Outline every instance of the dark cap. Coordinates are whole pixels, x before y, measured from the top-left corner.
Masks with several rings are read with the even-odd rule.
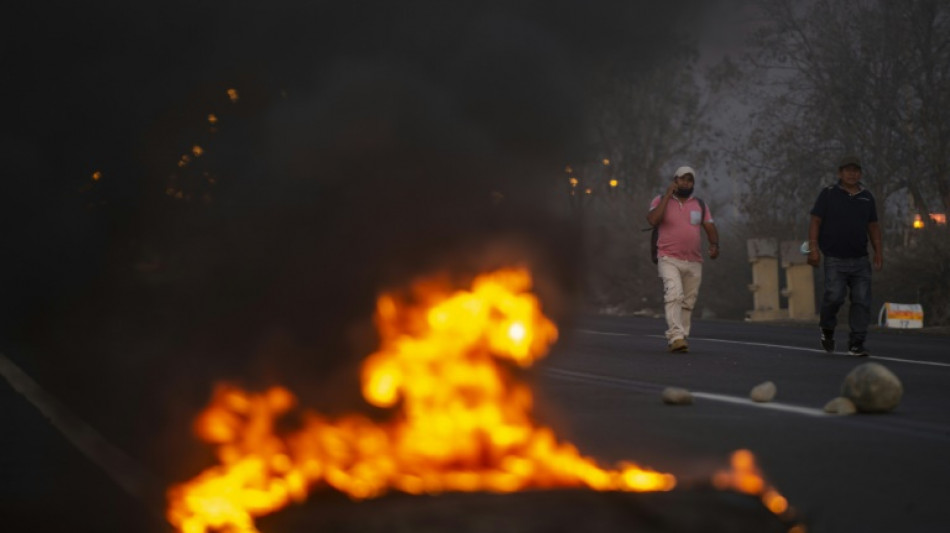
[[[849,166],[854,166],[861,170],[861,164],[859,158],[855,155],[849,155],[842,158],[838,166],[839,170]]]

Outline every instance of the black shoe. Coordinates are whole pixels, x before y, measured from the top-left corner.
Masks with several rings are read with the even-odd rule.
[[[820,340],[821,347],[828,353],[834,352],[835,346],[834,334],[834,330],[825,329],[821,329]]]
[[[860,344],[850,346],[849,351],[850,355],[855,356],[862,357],[866,357],[870,355],[868,351],[864,347],[864,346]]]

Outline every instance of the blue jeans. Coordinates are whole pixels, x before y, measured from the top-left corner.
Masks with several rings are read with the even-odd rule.
[[[839,258],[824,256],[824,292],[820,312],[820,328],[833,330],[837,324],[837,313],[845,301],[846,296],[850,295],[849,322],[850,331],[849,338],[849,346],[863,344],[866,338],[870,317],[871,291],[871,265],[867,256],[856,258]]]

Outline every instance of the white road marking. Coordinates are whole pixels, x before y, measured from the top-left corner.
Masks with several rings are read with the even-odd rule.
[[[608,384],[615,385],[630,390],[634,390],[647,394],[660,392],[663,388],[663,386],[651,383],[638,381],[622,378],[592,374],[574,371],[553,367],[548,367],[543,371],[548,375],[570,379],[577,381],[585,381],[603,384]]]
[[[115,483],[129,494],[143,502],[151,513],[164,520],[163,511],[153,506],[161,503],[152,501],[158,485],[150,474],[124,452],[110,443],[99,433],[71,412],[54,397],[43,389],[11,360],[0,354],[0,375],[20,394],[45,416],[58,431],[89,459],[103,470]]]
[[[699,340],[711,342],[729,343],[736,344],[776,348],[821,353],[826,353],[825,351],[815,348],[807,348],[792,346],[750,342],[729,340],[705,338],[695,338],[691,337],[691,340]],[[950,363],[946,363],[918,360],[870,355],[866,357],[854,357],[857,359],[876,359],[892,361],[904,363],[946,367],[950,367]],[[849,355],[843,352],[834,352],[841,355]]]
[[[820,409],[804,407],[776,402],[755,402],[747,398],[713,393],[699,392],[690,392],[694,397],[735,404],[794,413],[812,416],[817,416],[822,417],[829,416],[829,414]]]
[[[946,363],[935,362],[905,359],[870,355],[868,358],[885,360],[908,363],[927,365],[936,366],[946,367],[950,367],[950,364]]]
[[[728,343],[735,344],[792,350],[816,353],[826,353],[825,351],[815,348],[809,348],[785,345],[731,340],[718,339],[695,337],[691,337],[690,340],[700,340],[710,342]],[[866,358],[891,361],[903,363],[925,365],[943,367],[950,367],[950,363],[908,359],[871,355]],[[578,332],[596,335],[613,336],[633,336],[633,334],[605,332],[583,329],[577,329]],[[664,339],[664,335],[646,335],[647,337]],[[840,355],[848,355],[843,352],[834,352]]]
[[[690,340],[700,340],[704,341],[725,343],[738,344],[752,346],[787,349],[801,351],[816,353],[825,353],[824,350],[820,350],[815,348],[809,348],[793,346],[753,342],[717,339],[694,337],[690,337]],[[666,338],[658,335],[652,335],[650,336],[661,338]]]
[[[581,329],[576,329],[577,332],[585,333],[597,335],[612,336],[633,336],[632,334],[626,333],[618,333],[597,331],[593,330]]]
[[[639,391],[645,393],[660,392],[665,386],[652,383],[610,376],[605,376],[551,367],[544,370],[546,373],[555,377],[578,380],[590,381],[605,384],[609,384]],[[822,410],[777,402],[767,402],[759,403],[743,397],[714,393],[690,391],[694,397],[715,401],[792,413],[817,417],[826,417],[830,415]]]
[[[820,418],[834,418],[841,424],[847,424],[873,430],[882,430],[897,434],[906,435],[916,438],[922,437],[943,442],[950,442],[950,436],[942,424],[887,417],[886,423],[882,423],[882,417],[840,417],[817,409],[776,402],[758,403],[743,397],[712,393],[690,391],[693,396],[703,399],[759,408],[768,409]],[[609,376],[598,375],[551,367],[546,367],[543,372],[554,378],[612,386],[645,394],[659,395],[666,386],[653,383]]]

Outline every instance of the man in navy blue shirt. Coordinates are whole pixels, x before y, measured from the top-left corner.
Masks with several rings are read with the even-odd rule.
[[[824,292],[820,312],[820,345],[829,353],[835,349],[834,330],[837,324],[837,314],[846,297],[850,295],[849,322],[849,354],[857,356],[869,356],[864,346],[870,319],[871,289],[871,261],[876,271],[883,267],[881,234],[874,197],[860,182],[862,173],[860,161],[856,156],[848,156],[841,161],[838,168],[838,183],[825,188],[820,193],[811,211],[808,264],[817,267],[824,254]],[[874,251],[873,260],[868,259],[868,238]]]

